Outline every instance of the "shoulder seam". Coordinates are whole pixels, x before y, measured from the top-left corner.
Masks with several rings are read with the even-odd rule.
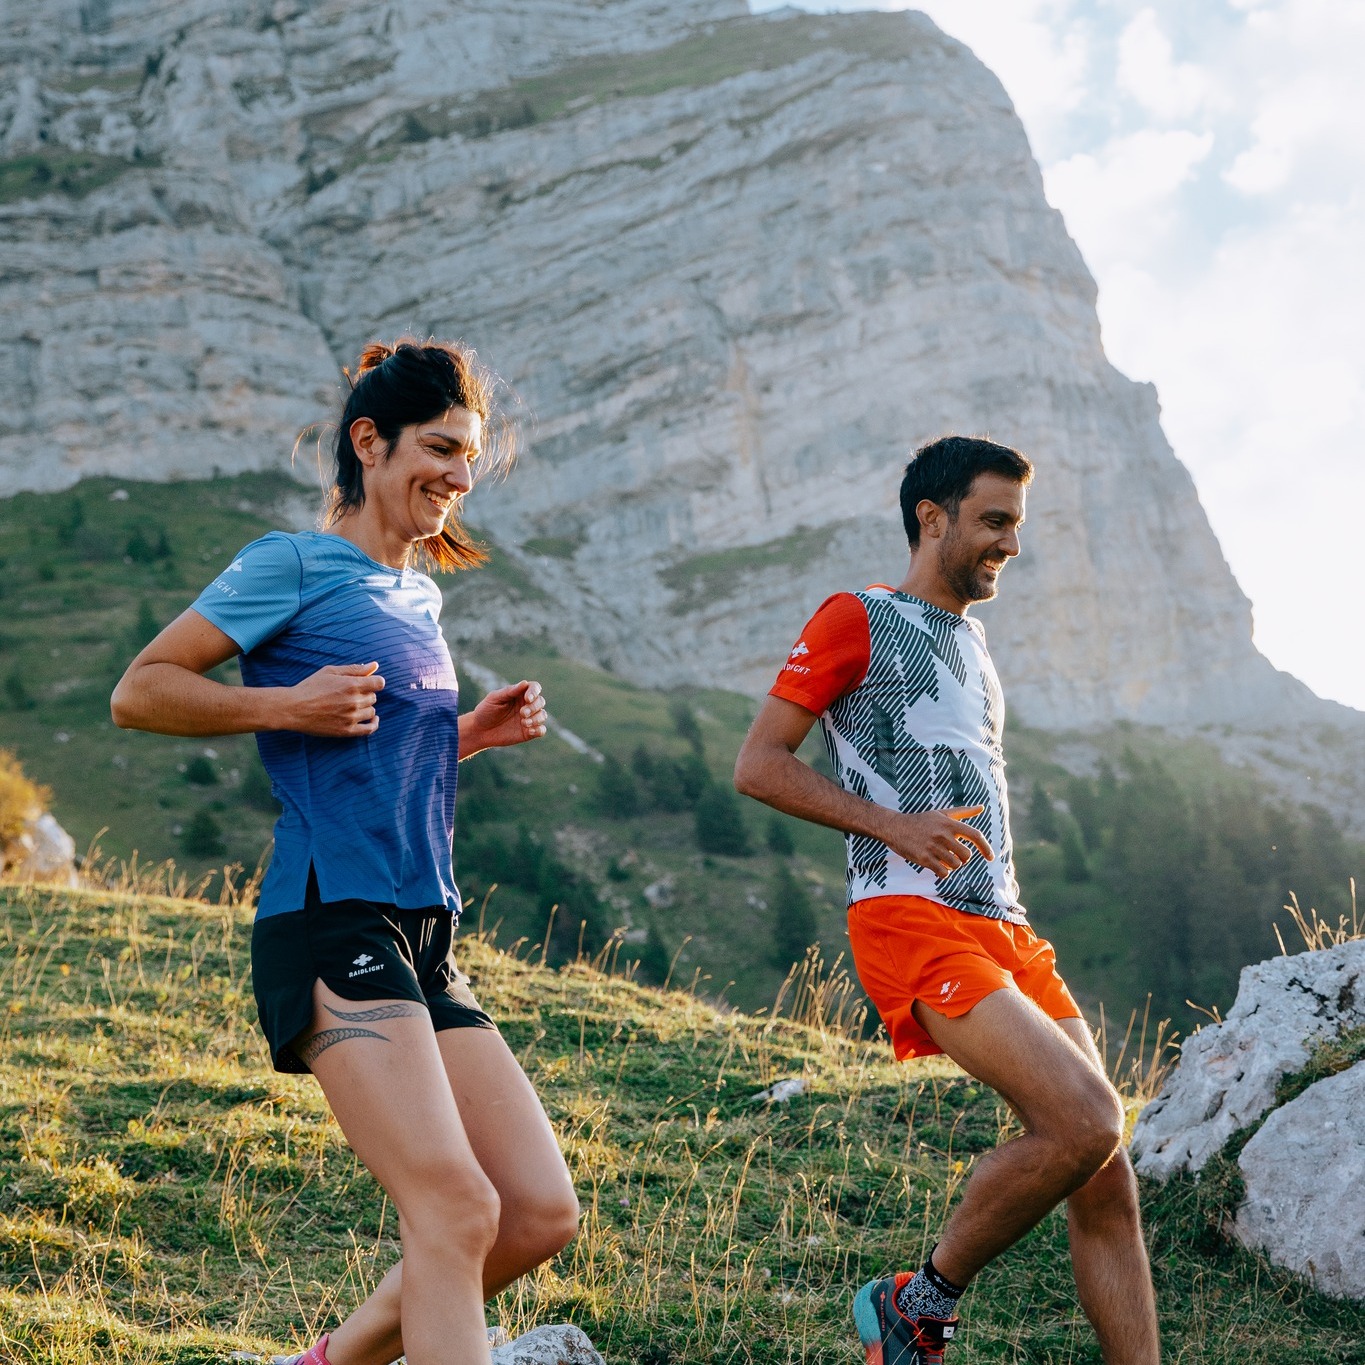
[[[294,552],[299,566],[299,576],[297,592],[297,601],[296,612],[302,611],[302,595],[304,572],[303,558],[294,536],[283,533]]]

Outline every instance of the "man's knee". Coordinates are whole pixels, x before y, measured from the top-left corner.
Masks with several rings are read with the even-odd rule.
[[[1082,1102],[1075,1117],[1075,1151],[1079,1166],[1086,1171],[1088,1178],[1098,1172],[1108,1163],[1122,1143],[1124,1132],[1124,1116],[1122,1104],[1116,1092],[1106,1083],[1101,1082],[1093,1087]]]
[[[1082,1186],[1106,1166],[1122,1144],[1124,1132],[1124,1115],[1121,1100],[1112,1087],[1101,1076],[1086,1077],[1053,1111],[1039,1132],[1057,1152],[1057,1158],[1076,1188]]]
[[[1069,1197],[1069,1211],[1083,1223],[1101,1219],[1110,1220],[1117,1217],[1129,1222],[1139,1219],[1139,1206],[1136,1176],[1126,1150],[1121,1145],[1111,1158]]]

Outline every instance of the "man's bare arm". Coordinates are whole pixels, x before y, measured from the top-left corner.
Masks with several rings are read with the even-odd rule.
[[[817,718],[803,707],[771,695],[767,698],[738,755],[733,778],[737,790],[787,814],[845,832],[875,838],[903,857],[942,878],[967,862],[974,851],[991,860],[994,854],[983,834],[962,820],[980,813],[980,807],[905,815],[849,793],[795,756]]]

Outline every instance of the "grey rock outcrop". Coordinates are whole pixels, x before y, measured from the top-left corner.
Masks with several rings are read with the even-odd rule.
[[[1284,719],[1318,713],[1308,693],[1254,651],[1249,606],[1226,566],[1188,477],[1164,442],[1154,390],[1125,380],[1103,358],[1091,279],[1044,192],[1019,121],[997,80],[918,13],[750,18],[739,0],[555,0],[355,6],[332,0],[44,0],[0,3],[0,133],[6,148],[0,388],[19,421],[0,433],[0,481],[6,489],[63,487],[91,472],[169,478],[284,464],[295,432],[332,412],[340,370],[365,338],[406,330],[468,336],[515,385],[534,420],[524,469],[508,484],[477,491],[470,514],[495,542],[507,572],[460,580],[448,618],[464,637],[545,631],[563,650],[649,684],[695,682],[765,690],[803,617],[830,591],[900,574],[906,555],[894,505],[899,464],[916,441],[953,428],[1018,442],[1039,463],[1025,557],[1008,571],[1008,611],[983,611],[1015,714],[1042,726]]]
[[[23,881],[37,881],[73,887],[78,884],[75,862],[75,843],[71,836],[49,812],[41,812],[28,821],[19,835],[0,848],[0,869],[8,879]]]
[[[1158,1097],[1142,1111],[1135,1128],[1131,1145],[1138,1171],[1161,1179],[1181,1171],[1199,1171],[1237,1130],[1255,1122],[1273,1107],[1278,1080],[1304,1066],[1318,1041],[1365,1024],[1365,941],[1353,941],[1322,951],[1275,958],[1243,969],[1235,1002],[1223,1023],[1205,1027],[1185,1040],[1179,1060]]]
[[[1310,1280],[1321,1292],[1365,1299],[1365,1090],[1365,1064],[1359,1063],[1341,1074],[1319,1081],[1271,1115],[1239,1155],[1239,1165],[1245,1181],[1246,1197],[1234,1220],[1235,1233],[1246,1245],[1265,1252],[1273,1262]]]
[[[568,1324],[554,1324],[536,1328],[493,1349],[491,1353],[493,1365],[604,1365],[602,1358],[586,1335],[578,1328]]]

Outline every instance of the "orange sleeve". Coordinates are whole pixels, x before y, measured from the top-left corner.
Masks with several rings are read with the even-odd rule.
[[[861,601],[851,593],[839,593],[825,600],[808,623],[790,654],[769,694],[792,702],[817,715],[822,714],[835,700],[860,684],[866,675],[870,660],[870,635],[866,611]]]

